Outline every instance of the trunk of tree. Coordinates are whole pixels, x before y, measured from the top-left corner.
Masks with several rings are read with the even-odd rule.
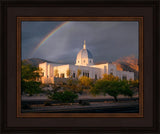
[[[114,96],[115,101],[118,102],[117,96]]]

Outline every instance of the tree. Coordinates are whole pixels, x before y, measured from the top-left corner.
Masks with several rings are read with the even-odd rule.
[[[139,81],[137,80],[131,80],[129,81],[130,87],[134,93],[138,93],[139,85]]]
[[[68,78],[69,77],[70,77],[71,72],[69,68],[66,72]]]
[[[79,80],[73,79],[68,79],[66,85],[63,86],[65,90],[73,91],[75,93],[81,93],[82,91],[81,87],[78,81]]]
[[[122,90],[121,83],[120,81],[110,81],[110,83],[108,87],[106,87],[106,89],[104,93],[108,93],[110,96],[113,96],[116,102],[118,101],[117,96],[122,93],[121,88]]]
[[[101,93],[105,93],[103,94],[105,95],[106,88],[109,86],[110,82],[106,80],[100,79],[98,80],[97,80],[91,88],[90,90],[91,94],[95,96],[96,95],[97,95]]]
[[[91,84],[91,79],[90,78],[86,76],[82,76],[82,78],[81,76],[79,80],[81,84],[87,87],[89,87]]]
[[[81,70],[79,68],[77,71],[77,77],[78,79],[81,74]]]
[[[81,78],[80,76],[79,82],[79,86],[82,90],[89,89],[91,88],[93,84],[92,80],[88,77],[86,76],[82,76]]]
[[[137,80],[133,80],[129,81],[130,86],[134,88],[138,88],[139,86],[139,81]]]
[[[119,77],[115,76],[114,76],[111,74],[107,75],[109,74],[103,74],[103,78],[102,79],[111,81],[116,80],[120,80]]]
[[[37,82],[36,80],[42,76],[42,74],[41,70],[37,67],[33,66],[22,61],[21,72],[21,93],[28,93],[31,97],[31,95],[36,94],[42,92],[40,88],[40,86],[41,82]]]
[[[36,81],[36,79],[41,77],[42,75],[42,71],[41,73],[42,69],[41,71],[38,67],[33,66],[30,64],[24,64],[26,63],[22,61],[21,72],[21,79],[24,80],[29,81],[33,80],[31,81]]]
[[[54,75],[55,77],[59,77],[58,70],[59,69],[55,69],[54,71]]]
[[[131,89],[130,91],[130,84],[129,86],[128,81],[122,81],[118,79],[114,79],[112,76],[110,80],[110,77],[105,77],[108,79],[101,79],[96,81],[94,85],[91,89],[90,92],[94,95],[96,95],[102,93],[105,95],[105,94],[109,94],[109,95],[114,97],[115,101],[118,101],[117,96],[121,94],[123,95],[132,97],[133,93]]]
[[[26,81],[22,80],[21,84],[21,88],[23,92],[29,94],[31,97],[33,94],[37,94],[43,92],[40,87],[41,82],[40,84],[40,82],[32,81]]]

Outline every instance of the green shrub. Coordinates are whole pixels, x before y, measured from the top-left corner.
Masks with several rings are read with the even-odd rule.
[[[79,98],[78,97],[78,95],[71,91],[65,91],[63,92],[56,92],[52,94],[51,93],[48,97],[49,99],[64,103],[73,103],[75,99]]]

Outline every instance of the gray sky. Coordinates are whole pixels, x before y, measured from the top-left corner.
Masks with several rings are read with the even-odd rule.
[[[63,23],[63,21],[34,21],[22,21],[22,59],[35,58],[40,58],[45,59],[50,61],[66,63],[75,63],[77,53],[82,49],[84,40],[86,40],[86,46],[91,52],[94,58],[94,62],[101,62],[114,61],[121,57],[133,55],[138,57],[138,22],[134,21],[133,22],[129,21],[124,22],[124,21],[85,21],[71,21],[61,27],[53,34],[37,49],[35,49],[37,46],[50,32]]]

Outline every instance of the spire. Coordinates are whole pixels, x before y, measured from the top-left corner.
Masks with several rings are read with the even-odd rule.
[[[83,50],[84,49],[86,49],[86,41],[84,40]]]

